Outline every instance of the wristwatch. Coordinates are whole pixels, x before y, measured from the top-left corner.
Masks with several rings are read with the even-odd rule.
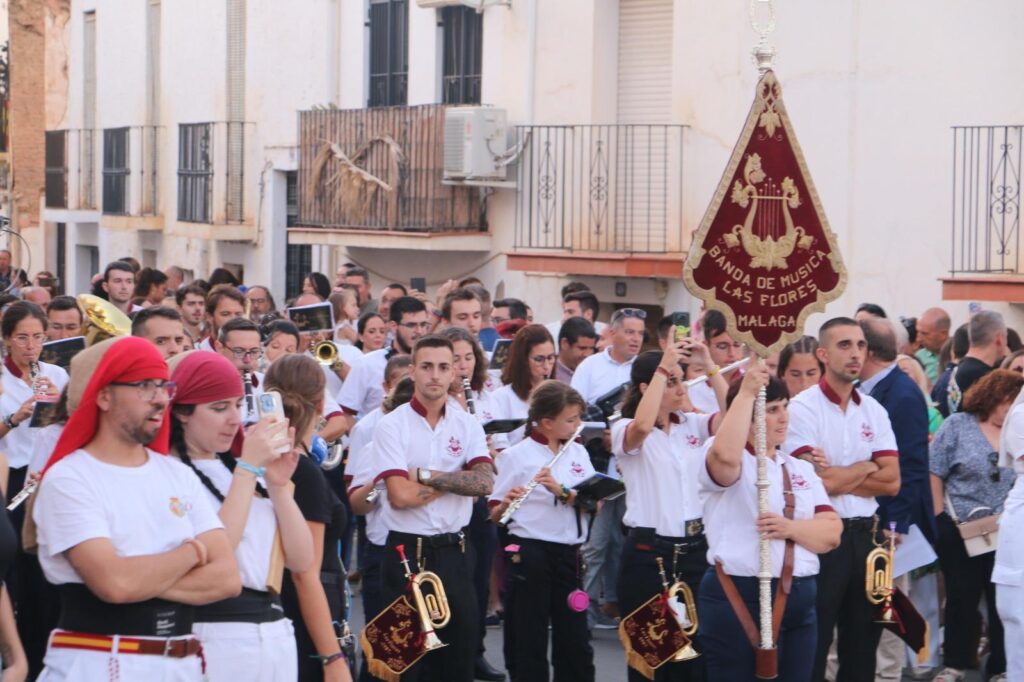
[[[3,424],[10,430],[12,430],[18,426],[13,422],[14,413],[12,413],[3,417]]]
[[[431,472],[429,469],[425,469],[417,468],[417,479],[419,483],[423,484],[427,484],[431,477]]]

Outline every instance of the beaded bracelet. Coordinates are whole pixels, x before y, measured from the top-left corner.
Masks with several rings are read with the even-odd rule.
[[[237,460],[237,466],[243,470],[253,474],[257,477],[263,477],[266,472],[266,468],[262,466],[258,467],[242,460]]]

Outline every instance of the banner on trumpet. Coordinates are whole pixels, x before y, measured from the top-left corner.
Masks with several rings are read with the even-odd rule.
[[[428,651],[422,645],[424,634],[421,627],[419,614],[406,597],[402,596],[393,601],[388,607],[365,626],[360,636],[360,645],[366,659],[369,672],[373,676],[386,682],[398,682],[400,676],[422,658]]]

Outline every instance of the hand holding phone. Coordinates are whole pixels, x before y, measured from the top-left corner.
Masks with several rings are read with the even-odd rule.
[[[261,419],[269,417],[274,422],[287,422],[283,407],[283,402],[280,394],[276,391],[268,391],[259,395],[257,401],[257,406]],[[292,450],[291,444],[284,444],[275,451],[284,454]]]

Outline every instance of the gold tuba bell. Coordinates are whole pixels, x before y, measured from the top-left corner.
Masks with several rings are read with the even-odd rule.
[[[694,597],[690,588],[685,582],[677,581],[669,587],[667,596],[670,601],[678,596],[685,606],[687,622],[680,622],[680,626],[688,639],[688,643],[674,655],[671,662],[679,662],[693,659],[701,656],[694,648],[692,644],[692,637],[696,634],[698,627],[698,616]]]
[[[333,341],[327,340],[323,340],[316,343],[313,347],[312,352],[314,357],[320,364],[333,370],[340,369],[341,363],[337,346]]]
[[[416,609],[420,619],[423,638],[423,650],[428,651],[446,646],[436,634],[435,630],[444,628],[450,621],[451,613],[441,579],[435,573],[423,571],[413,574],[404,551],[404,545],[396,545],[396,551],[400,554],[401,562],[405,568],[405,576],[409,579]],[[431,588],[432,591],[424,592],[424,586]]]
[[[81,294],[76,297],[76,301],[83,310],[86,323],[84,333],[86,345],[90,346],[113,337],[128,336],[131,332],[131,319],[108,301],[90,294]]]
[[[884,624],[893,622],[892,598],[893,594],[893,572],[895,548],[895,523],[892,523],[888,544],[875,542],[876,546],[868,555],[866,559],[865,586],[867,600],[874,605],[881,605],[881,615],[875,621]],[[873,535],[877,536],[877,517]]]

